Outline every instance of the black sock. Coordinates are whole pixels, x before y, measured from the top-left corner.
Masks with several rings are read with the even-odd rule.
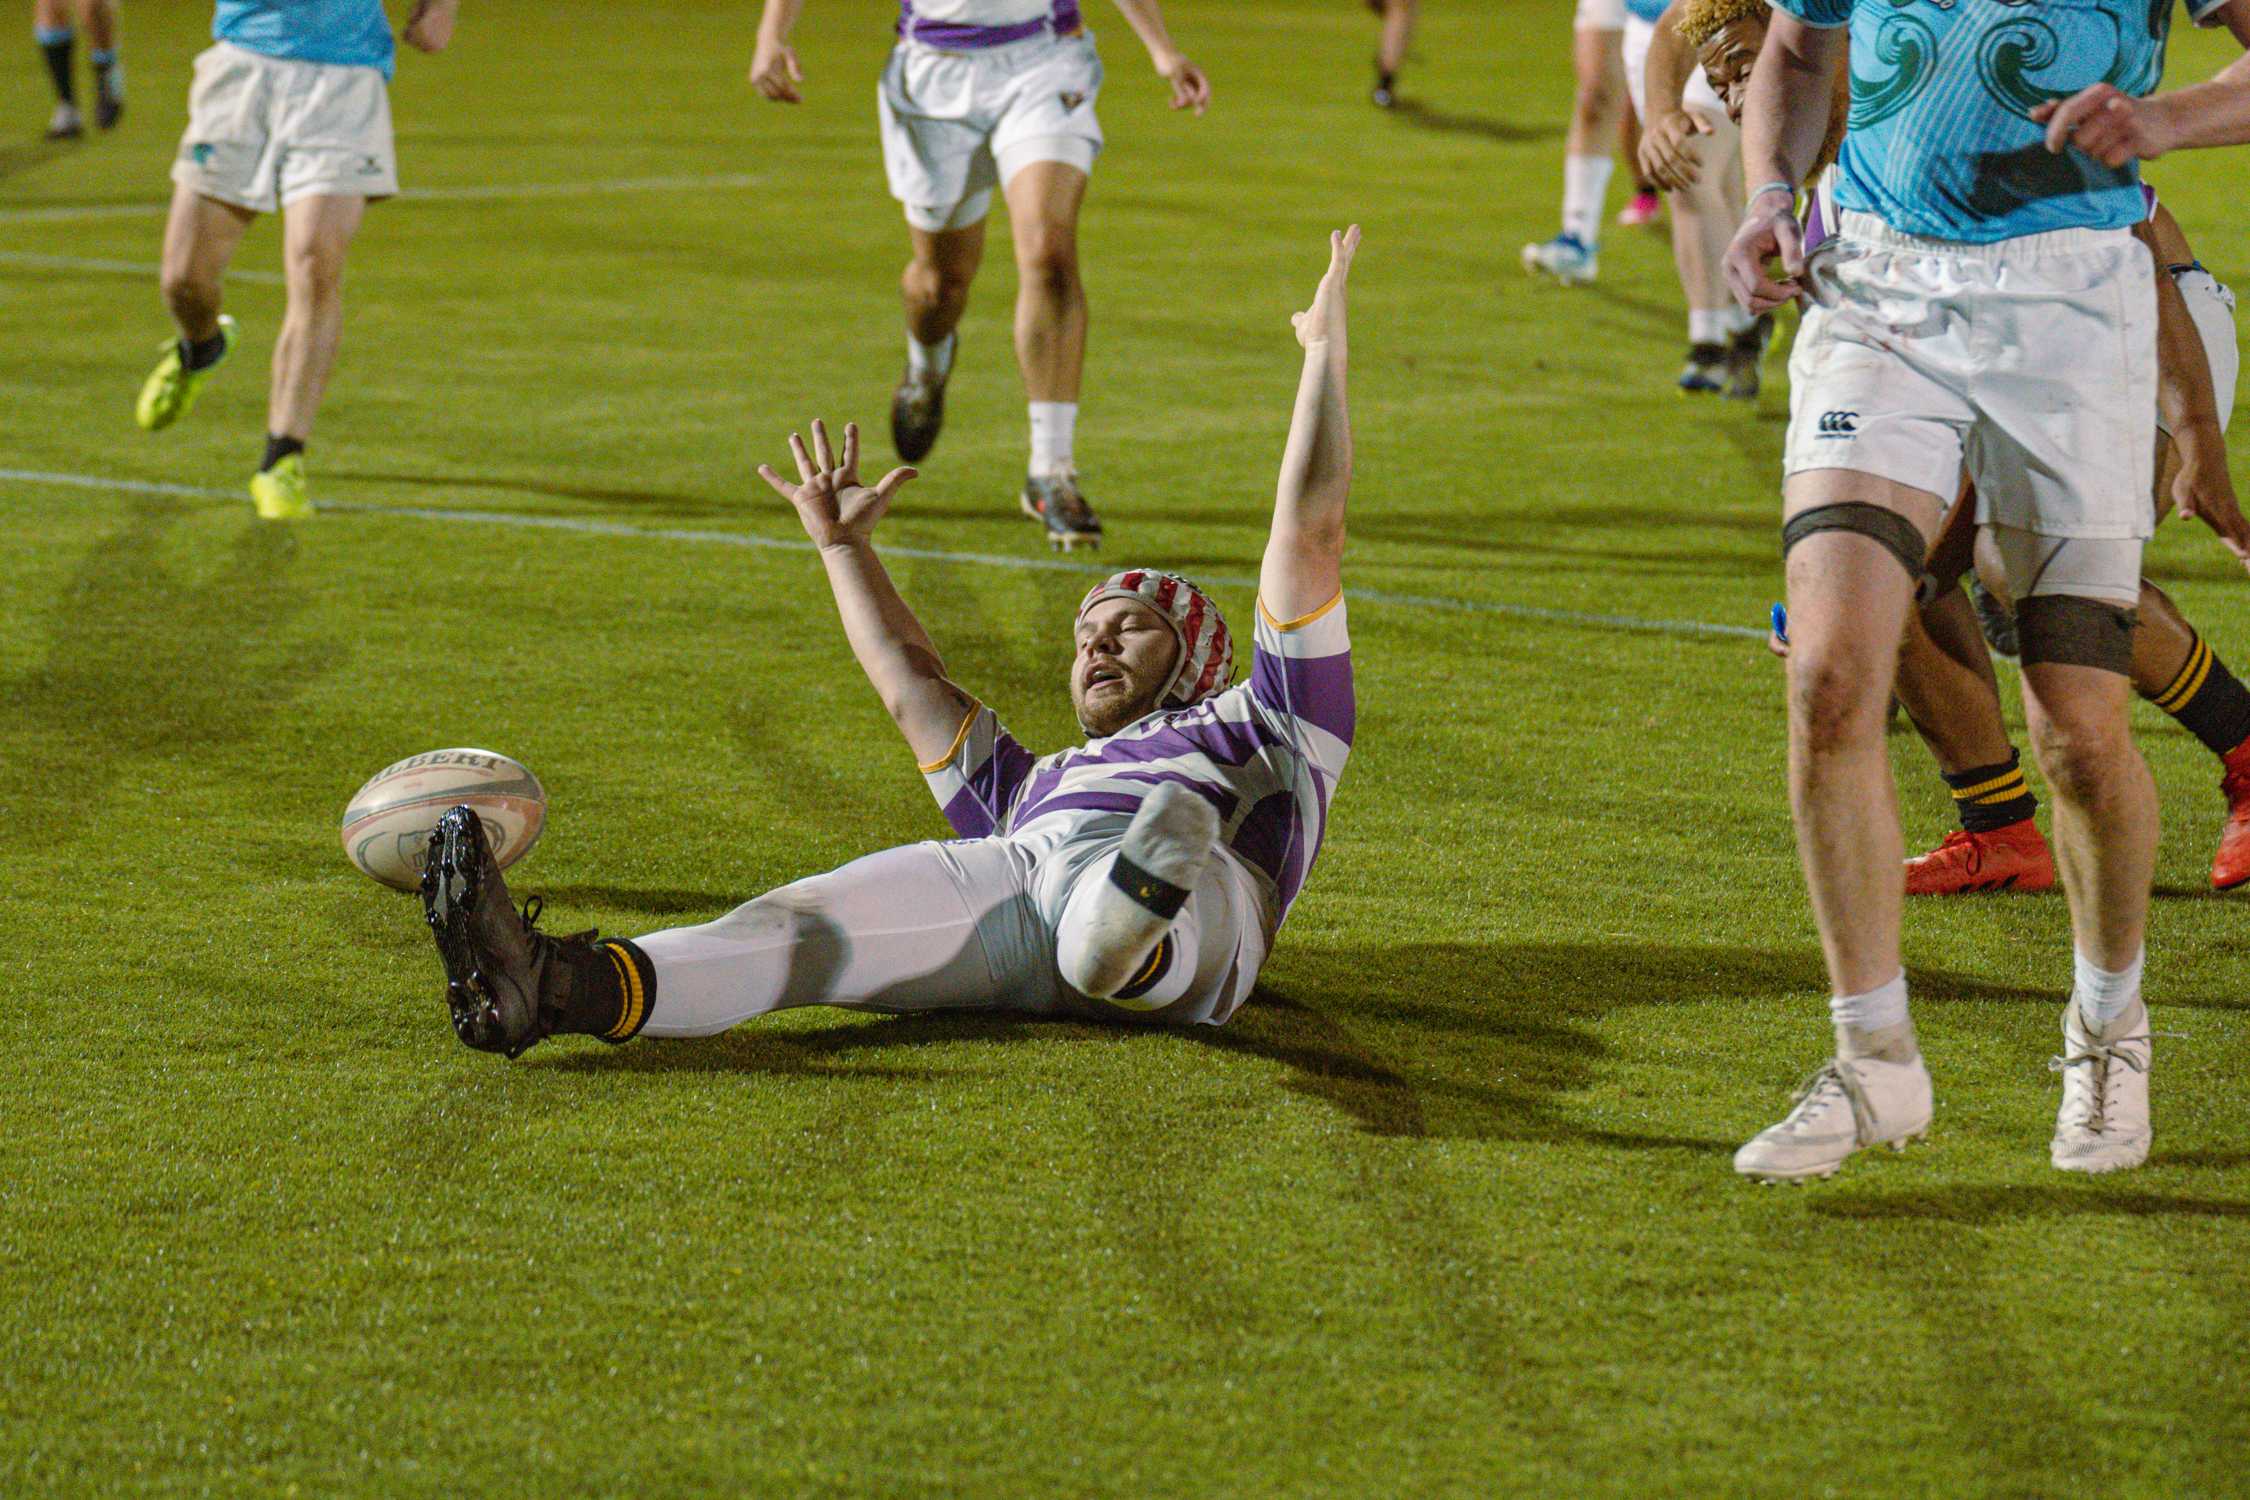
[[[223,332],[216,331],[207,339],[196,343],[182,338],[179,343],[184,368],[189,371],[198,371],[216,364],[224,356],[227,346]]]
[[[265,454],[260,466],[260,473],[270,470],[282,459],[305,451],[305,444],[299,439],[269,434],[266,440]]]
[[[1960,825],[1970,833],[1989,832],[2034,816],[2037,804],[2020,767],[2020,753],[2012,750],[2008,761],[1951,774],[1941,773],[1953,796]]]
[[[590,944],[573,941],[556,950],[555,959],[570,964],[570,983],[556,1008],[552,1028],[553,1032],[599,1036],[610,1043],[621,1043],[636,1035],[647,1022],[656,994],[656,978],[651,961],[635,944],[623,939],[605,939]]]
[[[42,41],[40,45],[50,71],[58,101],[67,104],[75,104],[73,59],[74,35],[66,32],[59,41]]]
[[[2198,635],[2183,666],[2168,687],[2149,698],[2218,755],[2226,756],[2250,738],[2250,690],[2245,689]]]

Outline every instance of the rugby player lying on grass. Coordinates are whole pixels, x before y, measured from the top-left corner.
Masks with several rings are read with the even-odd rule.
[[[454,1029],[468,1046],[516,1055],[550,1034],[705,1036],[779,1009],[815,1004],[897,1013],[965,1009],[1130,1017],[1169,1024],[1221,1024],[1243,1003],[1317,852],[1356,718],[1340,571],[1352,454],[1345,395],[1345,290],[1358,228],[1331,236],[1331,261],[1309,309],[1293,319],[1306,355],[1261,572],[1254,660],[1248,681],[1230,688],[1231,639],[1213,601],[1184,578],[1131,569],[1095,585],[1078,607],[1069,691],[1088,742],[1035,761],[980,702],[949,680],[928,635],[892,585],[869,536],[911,468],[860,484],[857,427],[846,427],[840,460],[817,422],[810,450],[792,433],[797,484],[761,466],[760,475],[794,505],[820,552],[853,651],[918,760],[958,839],[897,847],[765,894],[712,923],[622,941],[538,933],[533,905],[518,916],[472,809],[448,811],[432,837],[421,895],[445,967]]]
[[[2056,882],[2054,858],[2033,817],[2037,807],[2004,724],[1995,673],[1970,598],[1957,586],[1972,564],[2005,629],[2011,629],[2000,560],[1989,537],[1978,541],[1974,488],[1965,484],[1930,551],[1931,596],[1909,620],[1894,691],[1939,765],[1962,825],[1934,850],[1906,861],[1908,895],[2047,890]],[[2144,186],[2150,216],[2134,230],[2166,274],[2157,278],[2159,411],[2154,503],[2159,521],[2174,509],[2203,518],[2235,555],[2250,562],[2250,538],[2228,475],[2224,435],[2240,367],[2231,293],[2201,265],[2176,220]],[[2134,689],[2194,734],[2220,759],[2228,819],[2212,864],[2211,884],[2222,891],[2250,882],[2250,696],[2160,588],[2142,579],[2131,674]],[[1739,115],[1771,14],[1765,0],[1683,0],[1667,23],[1690,46],[1731,113]],[[1807,214],[1807,255],[1834,224],[1822,203]],[[1831,164],[1843,114],[1841,98],[1819,159],[1822,173]]]

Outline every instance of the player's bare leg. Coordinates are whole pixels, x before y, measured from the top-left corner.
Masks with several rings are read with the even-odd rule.
[[[175,187],[165,233],[160,272],[160,290],[179,335],[160,347],[160,362],[143,384],[136,406],[136,421],[146,430],[155,431],[172,425],[191,409],[203,385],[236,339],[233,321],[222,313],[223,277],[255,213],[205,196],[184,185]]]
[[[908,364],[892,398],[893,445],[901,459],[912,464],[929,454],[943,428],[945,390],[958,348],[957,330],[984,253],[985,230],[982,218],[964,228],[928,230],[909,225],[912,256],[900,279],[908,338]]]
[[[1954,798],[1961,825],[1934,850],[1906,862],[1906,894],[1936,895],[1992,891],[2039,891],[2051,888],[2055,881],[2054,859],[2032,816],[2037,808],[2003,718],[1997,678],[1969,596],[1957,586],[1914,613],[1901,648],[1896,695],[1932,754]]]
[[[2137,606],[2139,624],[2134,637],[2131,676],[2133,690],[2196,736],[2220,762],[2228,816],[2212,861],[2212,887],[2229,891],[2250,882],[2250,694],[2164,590],[2143,578]],[[1987,537],[1979,537],[1975,562],[1987,595],[2001,611],[2011,608],[2001,565]]]
[[[1089,315],[1077,258],[1076,229],[1089,174],[1062,162],[1035,161],[1019,169],[1005,187],[1019,281],[1014,324],[1015,346],[1030,408],[1032,454],[1022,500],[1024,511],[1043,523],[1052,544],[1063,549],[1100,544],[1101,525],[1079,490],[1072,449]]]
[[[302,456],[340,346],[343,317],[342,284],[346,253],[363,219],[367,200],[358,196],[312,195],[289,203],[284,210],[284,264],[287,287],[287,310],[273,356],[266,452],[251,488],[261,514],[271,519],[290,519],[309,511]]]
[[[1914,597],[1915,582],[1901,562],[1904,549],[1919,563],[1940,519],[1940,501],[1924,491],[1849,470],[1813,470],[1791,477],[1784,492],[1790,518],[1841,504],[1888,514],[1900,551],[1860,529],[1816,530],[1788,551],[1790,785],[1800,853],[1830,977],[1837,1057],[1817,1073],[1788,1117],[1744,1146],[1734,1161],[1738,1172],[1768,1181],[1827,1176],[1859,1148],[1881,1142],[1902,1143],[1927,1129],[1931,1090],[1908,1014],[1900,948],[1903,846],[1884,733],[1900,641]],[[1920,549],[1902,539],[1911,532],[1924,539]]]
[[[1554,239],[1524,246],[1522,258],[1525,269],[1550,274],[1565,285],[1593,280],[1598,274],[1598,247],[1608,182],[1614,167],[1612,151],[1628,97],[1622,57],[1622,31],[1603,28],[1573,27],[1572,57],[1576,89],[1566,144],[1561,232]]]
[[[2141,982],[2146,923],[2157,844],[2157,802],[2152,778],[2130,735],[2130,682],[2119,673],[2073,664],[2034,662],[2024,668],[2025,701],[2035,751],[2053,792],[2055,839],[2064,886],[2070,898],[2077,973],[2064,1018],[2064,1092],[2051,1155],[2058,1169],[2097,1172],[2133,1167],[2145,1160],[2150,1140],[2148,1082],[2151,1048]]]
[[[1742,209],[1743,189],[1738,141],[1731,129],[1722,134],[1695,137],[1689,145],[1702,167],[1695,182],[1673,192],[1671,234],[1676,269],[1688,309],[1689,351],[1676,385],[1686,394],[1724,392],[1735,399],[1752,399],[1759,393],[1759,363],[1771,322],[1755,320],[1737,307],[1725,283],[1723,259]]]
[[[1407,59],[1418,14],[1419,0],[1369,0],[1382,19],[1382,31],[1376,63],[1377,81],[1371,95],[1372,101],[1379,108],[1391,108],[1396,102],[1395,77]]]

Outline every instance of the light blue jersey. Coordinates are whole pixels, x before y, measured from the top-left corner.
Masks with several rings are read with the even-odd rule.
[[[217,0],[213,31],[214,38],[266,56],[330,64],[373,67],[392,78],[395,54],[389,23],[380,0]]]
[[[1635,18],[1652,24],[1658,21],[1669,7],[1671,0],[1625,0],[1627,11]]]
[[[1835,197],[1838,208],[1868,212],[1907,234],[1980,244],[2065,228],[2123,228],[2146,216],[2135,163],[2114,170],[2075,150],[2050,155],[2031,109],[2103,80],[2134,96],[2151,92],[2161,77],[2171,17],[2168,0],[1776,0],[1782,9],[1819,28],[1850,26],[1851,105]],[[2207,23],[2228,0],[2182,0],[2192,20]]]

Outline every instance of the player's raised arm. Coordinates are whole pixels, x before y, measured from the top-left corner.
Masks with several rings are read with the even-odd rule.
[[[1171,86],[1171,108],[1178,109],[1191,108],[1200,117],[1211,100],[1211,86],[1203,73],[1173,42],[1162,18],[1157,0],[1115,0],[1117,7],[1146,48],[1156,72]],[[775,5],[786,0],[768,0]]]
[[[1260,595],[1264,609],[1275,619],[1288,622],[1319,610],[1339,595],[1346,528],[1346,506],[1352,473],[1352,446],[1346,399],[1346,287],[1350,266],[1361,239],[1358,226],[1331,235],[1331,260],[1309,308],[1291,319],[1306,353],[1289,435],[1280,469],[1273,526],[1261,568]]]
[[[1746,216],[1726,254],[1725,268],[1728,284],[1744,307],[1755,314],[1772,310],[1796,296],[1803,267],[1802,230],[1795,217],[1795,196],[1817,159],[1829,129],[1836,73],[1848,41],[1842,26],[1817,27],[1777,7],[1771,13],[1765,42],[1748,84],[1741,121],[1744,171],[1751,188]],[[1781,278],[1768,275],[1767,262],[1779,258]]]
[[[932,641],[892,583],[871,545],[871,531],[898,490],[917,474],[913,468],[894,469],[871,487],[861,484],[857,472],[859,442],[856,424],[847,424],[841,461],[833,454],[824,422],[814,421],[811,454],[796,432],[788,438],[801,480],[792,486],[767,464],[756,472],[795,507],[808,535],[818,547],[848,639],[861,666],[919,761],[939,760],[948,753],[976,702],[947,679]]]
[[[795,86],[805,78],[788,38],[803,8],[804,0],[765,0],[758,29],[754,57],[748,76],[751,83],[763,97],[775,102],[800,103],[802,98]]]

